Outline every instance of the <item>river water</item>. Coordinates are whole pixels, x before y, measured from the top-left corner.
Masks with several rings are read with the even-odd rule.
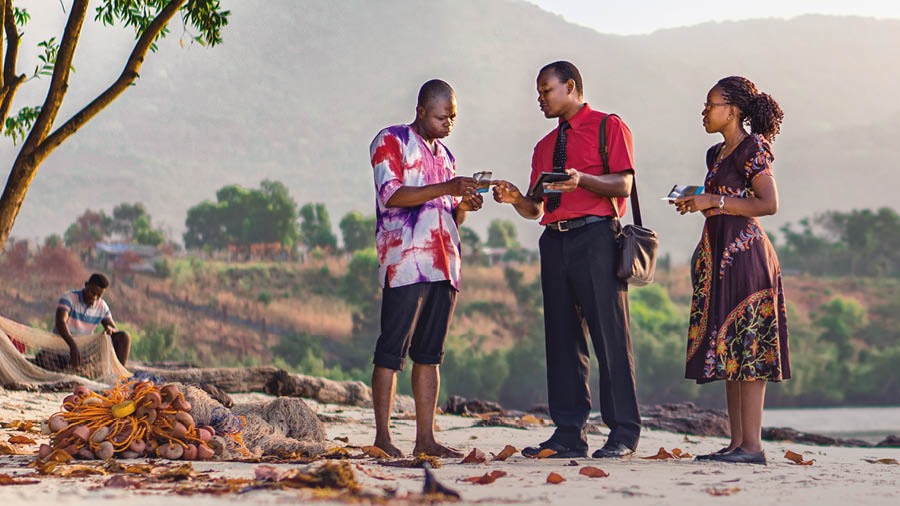
[[[763,427],[790,427],[799,431],[820,434],[832,437],[859,439],[875,443],[879,442],[889,435],[900,436],[900,406],[894,407],[869,407],[778,409],[765,409],[763,417]]]

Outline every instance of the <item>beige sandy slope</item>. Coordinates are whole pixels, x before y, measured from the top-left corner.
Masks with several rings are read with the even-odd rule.
[[[696,455],[718,449],[725,441],[717,438],[684,437],[678,434],[646,430],[637,457],[614,461],[579,459],[575,467],[567,460],[530,460],[517,454],[504,462],[465,464],[446,460],[435,473],[440,481],[460,493],[464,503],[493,504],[625,504],[629,505],[682,504],[700,505],[749,504],[883,505],[900,503],[900,465],[867,463],[866,459],[900,459],[900,449],[862,449],[806,446],[794,444],[766,442],[769,466],[734,465],[696,462],[689,459],[657,461],[639,458],[656,454],[660,446],[672,451],[675,447]],[[175,505],[210,506],[223,504],[290,504],[311,499],[310,492],[292,491],[255,490],[240,494],[179,496],[171,493],[173,486],[144,489],[114,489],[101,486],[109,477],[70,478],[40,477],[40,484],[0,486],[0,506],[25,505]],[[473,426],[479,419],[441,415],[437,420],[440,440],[468,452],[476,448],[488,455],[500,452],[507,443],[520,449],[548,437],[552,428],[535,424],[526,429]],[[411,502],[423,484],[423,470],[382,466],[372,459],[351,461],[370,473],[387,479],[377,479],[357,469],[356,477],[370,490],[380,494],[385,489],[399,491],[400,503]],[[333,421],[326,425],[329,438],[348,438],[350,446],[361,447],[372,443],[373,420],[369,410],[330,405],[314,405],[318,412]],[[42,394],[1,391],[0,421],[35,420],[47,416],[56,410],[62,394]],[[193,466],[211,477],[253,478],[257,463],[202,462]],[[18,477],[33,476],[33,469],[26,467],[32,456],[0,456],[0,473]],[[412,450],[415,428],[413,420],[397,419],[393,423],[396,442],[403,451]],[[487,486],[460,481],[464,478],[483,475],[496,469],[508,473]],[[807,459],[816,459],[812,466],[793,465],[783,456],[788,449],[802,454]],[[610,474],[605,478],[589,478],[578,473],[584,466],[596,466]],[[553,471],[567,480],[557,485],[545,483]],[[602,445],[604,435],[591,435],[592,446]],[[4,442],[16,432],[0,428],[0,436]],[[275,466],[287,470],[298,466],[284,464]],[[34,451],[34,445],[23,445],[23,451]],[[335,446],[346,444],[335,439]],[[731,494],[717,497],[716,492]],[[45,438],[34,436],[40,443]]]

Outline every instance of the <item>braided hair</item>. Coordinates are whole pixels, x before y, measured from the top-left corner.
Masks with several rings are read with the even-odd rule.
[[[771,142],[780,131],[780,126],[784,115],[778,103],[769,95],[758,90],[755,84],[748,79],[738,76],[730,76],[719,80],[716,86],[720,89],[725,101],[739,108],[741,116],[740,120],[742,124],[749,124],[752,133],[759,134]]]

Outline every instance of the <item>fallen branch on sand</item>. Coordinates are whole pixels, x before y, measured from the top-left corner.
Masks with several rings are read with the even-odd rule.
[[[261,392],[277,396],[309,398],[324,403],[349,405],[366,407],[371,405],[371,392],[368,386],[360,381],[337,381],[316,377],[289,373],[281,369],[269,366],[242,368],[194,368],[174,370],[140,366],[133,366],[132,371],[161,377],[166,381],[197,385],[206,383],[214,385],[227,393]]]

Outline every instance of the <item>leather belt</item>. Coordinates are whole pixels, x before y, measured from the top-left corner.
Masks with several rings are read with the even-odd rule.
[[[561,220],[556,222],[548,223],[545,228],[560,232],[564,232],[582,227],[582,226],[593,223],[609,220],[613,218],[609,216],[597,216],[592,215],[566,220]]]

